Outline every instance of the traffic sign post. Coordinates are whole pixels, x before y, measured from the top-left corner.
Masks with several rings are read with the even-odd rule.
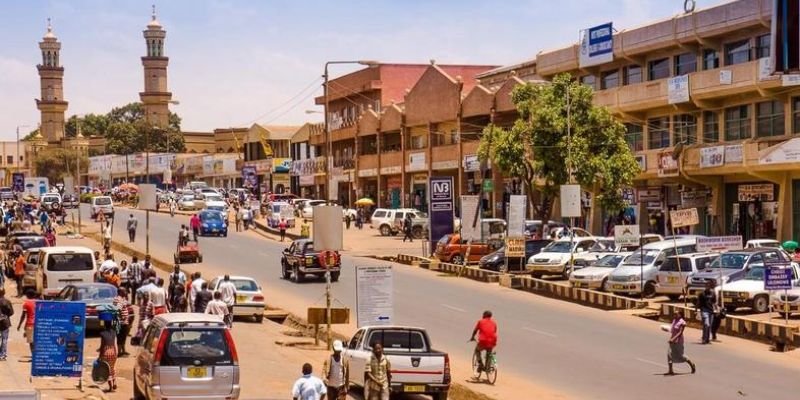
[[[673,210],[669,212],[675,255],[678,256],[677,245],[677,241],[676,228],[686,227],[700,224],[697,208],[688,208],[686,209]],[[676,260],[677,265],[680,278],[684,283],[683,298],[684,296],[684,305],[686,308],[688,299],[687,298],[686,285],[680,263],[680,260]],[[720,283],[720,293],[722,293],[724,283],[722,282],[721,269],[719,281]],[[720,307],[724,307],[724,299],[720,295]]]
[[[784,299],[788,296],[788,290],[792,288],[792,268],[790,264],[765,264],[764,286],[765,290],[772,292],[774,290],[784,290]],[[788,326],[788,302],[784,300],[784,312],[785,322]]]

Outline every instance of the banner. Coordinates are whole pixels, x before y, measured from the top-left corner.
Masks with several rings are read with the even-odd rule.
[[[454,190],[453,177],[447,176],[433,176],[428,178],[429,227],[429,237],[432,254],[435,249],[436,243],[444,236],[453,232],[454,214]]]
[[[477,155],[464,155],[463,162],[464,172],[475,172],[480,170],[480,162]]]
[[[80,302],[58,301],[37,301],[35,305],[34,340],[35,344],[31,364],[31,376],[38,377],[50,377],[63,376],[80,378],[82,374],[86,311],[86,303]]]
[[[673,157],[673,153],[670,151],[666,151],[658,154],[658,177],[675,177],[679,175],[679,166],[677,161]]]
[[[742,236],[718,236],[714,237],[698,237],[696,245],[698,252],[720,252],[737,250],[741,250],[743,247],[743,240]]]
[[[461,223],[460,230],[461,240],[481,241],[481,217],[479,212],[480,198],[476,195],[460,195],[461,209]],[[476,214],[478,216],[477,223],[473,226]]]
[[[608,63],[613,61],[613,24],[611,22],[587,29],[583,31],[580,46],[579,63],[579,67],[582,68]]]
[[[774,201],[774,184],[768,183],[762,184],[739,184],[737,192],[737,196],[739,202],[758,200],[770,202]]]
[[[580,185],[571,185],[560,185],[561,217],[581,217],[581,190]]]
[[[243,187],[248,188],[255,189],[258,185],[258,179],[255,166],[242,166],[242,173]]]
[[[800,161],[800,138],[795,138],[766,149],[759,152],[759,164],[763,164],[765,165],[770,164],[793,163]]]
[[[524,222],[526,212],[527,196],[523,195],[511,195],[509,201],[509,209],[507,225],[507,232],[508,236],[524,236],[525,225]]]
[[[743,147],[742,143],[737,145],[725,145],[725,153],[724,160],[725,164],[739,164],[743,162]]]
[[[273,167],[272,171],[276,173],[289,173],[292,168],[292,158],[273,158]]]
[[[676,104],[688,102],[690,101],[689,86],[689,75],[682,75],[669,78],[668,83],[668,104]]]
[[[705,168],[718,167],[724,165],[725,159],[725,146],[714,146],[712,147],[705,147],[700,150],[700,168]]]
[[[670,211],[670,217],[671,223],[673,228],[677,228],[695,225],[699,224],[699,218],[698,213],[696,208],[691,208],[687,209],[675,210]]]
[[[16,173],[12,173],[13,191],[16,192],[24,192],[25,190],[25,182],[24,173],[14,172]]]
[[[638,225],[615,225],[614,228],[614,237],[615,245],[620,246],[639,246],[640,242],[640,230]]]

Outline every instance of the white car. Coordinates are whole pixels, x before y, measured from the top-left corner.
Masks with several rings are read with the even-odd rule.
[[[303,203],[303,207],[300,213],[301,218],[308,219],[313,219],[313,207],[326,204],[326,200],[310,200]]]
[[[795,287],[787,291],[779,291],[774,294],[771,299],[773,309],[779,313],[783,317],[791,316],[794,313],[800,313],[800,287]]]
[[[573,259],[589,257],[589,250],[597,244],[597,238],[591,237],[575,237],[571,242],[571,238],[562,238],[551,243],[541,250],[539,254],[531,256],[527,261],[526,268],[532,276],[537,278],[546,275],[561,275],[563,279],[567,279],[570,273],[570,265],[571,252]],[[576,269],[583,267],[585,265],[575,264]]]
[[[721,296],[725,307],[727,311],[732,312],[741,307],[746,307],[757,313],[765,313],[769,311],[770,299],[770,293],[764,289],[765,266],[761,265],[753,265],[747,271],[743,279],[739,280],[723,285]],[[793,287],[800,285],[800,270],[796,264],[792,263],[790,267],[792,270],[792,283]]]
[[[236,302],[233,308],[233,313],[234,317],[252,317],[256,322],[261,323],[264,317],[265,301],[261,286],[252,278],[241,276],[229,276],[229,278],[236,288]],[[217,291],[224,278],[223,276],[218,276],[210,282],[209,289],[213,291]]]
[[[228,208],[228,203],[224,199],[222,195],[216,194],[207,193],[204,194],[205,202],[205,207],[217,210],[221,208],[226,212]]]
[[[195,210],[196,206],[195,201],[195,196],[193,195],[183,195],[178,202],[178,209],[181,210]]]
[[[592,266],[580,269],[571,274],[569,278],[570,283],[573,287],[580,288],[598,289],[603,290],[608,276],[611,272],[623,262],[626,258],[632,254],[631,252],[621,252],[619,253],[607,254],[595,262]]]
[[[776,240],[772,239],[751,239],[745,244],[745,248],[759,248],[763,247],[774,248],[783,248],[780,242]]]
[[[670,300],[675,301],[687,291],[688,281],[691,276],[699,271],[705,270],[720,254],[712,251],[705,253],[694,253],[684,254],[677,256],[669,256],[659,267],[656,277],[656,294],[667,295]]]

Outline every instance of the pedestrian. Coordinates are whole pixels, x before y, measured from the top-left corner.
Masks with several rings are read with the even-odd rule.
[[[347,230],[351,229],[350,228],[351,222],[351,218],[350,214],[346,214],[345,219],[345,225]]]
[[[24,336],[29,345],[32,357],[34,346],[34,331],[36,295],[35,290],[30,288],[25,291],[26,300],[23,303],[22,310],[23,310],[16,330],[19,331],[24,323],[25,328],[24,332]]]
[[[391,371],[391,365],[388,359],[383,353],[382,343],[378,342],[372,345],[373,350],[369,360],[366,372],[367,383],[367,395],[365,400],[389,400],[390,393]]]
[[[129,275],[128,264],[126,260],[122,260],[119,265],[120,288],[126,288],[126,294],[130,287],[130,280]]]
[[[5,289],[0,286],[0,361],[5,361],[7,357],[7,353],[10,327],[12,326],[11,319],[14,313],[13,307],[10,301],[5,298]]]
[[[248,230],[251,222],[252,214],[250,209],[249,206],[246,206],[242,208],[242,216],[243,230]]]
[[[282,242],[285,240],[287,223],[285,219],[283,218],[282,217],[279,223],[280,241]]]
[[[681,310],[675,310],[670,328],[670,333],[668,357],[668,375],[674,375],[673,366],[674,363],[686,363],[690,366],[692,375],[696,372],[696,366],[684,353],[684,332],[686,324]]]
[[[235,216],[236,232],[240,232],[242,229],[242,217],[243,213],[241,209],[237,206],[234,206],[235,214]]]
[[[134,315],[132,307],[128,301],[127,296],[128,296],[127,289],[123,287],[119,289],[116,296],[113,301],[113,305],[118,309],[120,314],[119,321],[120,325],[117,334],[117,340],[116,340],[119,353],[119,357],[124,357],[130,355],[126,351],[126,344],[127,338],[131,330]]]
[[[194,241],[197,241],[201,224],[198,214],[194,214],[190,219],[190,226],[192,230],[193,236]]]
[[[164,282],[163,278],[156,278],[156,288],[149,291],[149,298],[152,304],[153,310],[153,315],[159,315],[168,312],[167,301],[167,293],[164,287]]]
[[[188,312],[188,301],[185,295],[186,291],[185,286],[178,286],[175,290],[171,305],[171,311],[178,313]]]
[[[22,251],[19,251],[14,263],[14,275],[16,283],[17,289],[17,297],[22,297],[23,293],[23,278],[25,274],[25,269],[26,263],[25,258]]]
[[[227,318],[225,322],[230,327],[232,327],[233,317],[233,312],[234,306],[236,302],[237,292],[236,287],[233,282],[230,281],[230,276],[226,274],[217,289],[221,294],[221,299],[226,305],[228,309],[228,313],[226,316]]]
[[[128,274],[129,278],[130,291],[131,299],[131,303],[137,304],[136,298],[138,289],[139,289],[143,282],[143,269],[142,264],[138,262],[138,257],[134,255],[132,258],[132,261],[130,265]]]
[[[112,322],[113,318],[113,314],[106,312],[101,312],[99,316],[102,324],[103,324],[103,329],[100,333],[100,346],[98,350],[99,356],[99,360],[106,362],[109,367],[109,376],[108,380],[109,388],[109,392],[113,392],[117,389],[116,380],[116,371],[115,366],[118,355],[116,341],[117,343],[117,333]]]
[[[44,233],[47,229],[49,222],[49,216],[47,212],[43,210],[40,210],[39,215],[39,221],[41,229],[41,232]]]
[[[360,230],[364,229],[363,228],[364,222],[364,218],[363,211],[360,207],[357,211],[356,218],[356,227]]]
[[[143,285],[138,288],[137,291],[136,296],[139,302],[138,305],[142,308],[147,305],[150,300],[149,293],[157,289],[154,278],[148,278],[143,281]]]
[[[716,305],[716,294],[714,290],[714,283],[710,281],[707,281],[705,290],[698,295],[696,307],[696,311],[701,314],[702,322],[703,326],[702,331],[702,344],[710,344],[710,336],[714,318],[714,313]]]
[[[170,198],[169,201],[169,208],[170,216],[173,217],[174,217],[176,208],[176,202],[174,198]]]
[[[344,348],[343,343],[339,340],[335,340],[332,346],[333,352],[323,364],[323,379],[326,385],[329,398],[333,400],[345,399],[349,389],[348,385],[349,381],[349,367],[342,357],[342,352]]]
[[[194,307],[197,295],[202,289],[203,284],[206,283],[199,271],[194,273],[194,279],[192,280],[189,292],[189,304],[191,308],[192,306],[192,311],[198,311]],[[204,309],[199,311],[203,312]]]
[[[47,243],[49,247],[55,247],[56,245],[56,236],[53,228],[49,229],[48,229],[44,236]]]
[[[327,388],[322,380],[312,375],[313,369],[310,363],[305,363],[302,367],[302,377],[300,378],[293,384],[292,395],[293,400],[324,400],[327,394]]]
[[[204,313],[208,304],[213,298],[213,294],[208,288],[208,282],[204,281],[201,286],[201,290],[196,294],[194,304],[194,313]]]
[[[204,312],[207,314],[217,315],[223,318],[223,322],[228,320],[229,311],[226,303],[222,301],[222,294],[218,291],[213,292],[213,299],[207,303]]]
[[[119,289],[120,288],[121,280],[119,274],[119,272],[118,267],[114,267],[106,272],[104,276],[105,280],[105,282],[115,286],[115,287]]]
[[[147,255],[145,255],[143,266],[144,270],[152,272],[154,275],[155,273],[156,272],[152,270],[151,256],[148,254]]]
[[[133,216],[135,215],[131,213],[127,222],[127,229],[130,243],[136,242],[135,241],[136,233],[138,225],[138,220]]]
[[[403,229],[404,233],[403,242],[405,242],[407,238],[411,242],[413,242],[412,229],[412,222],[411,218],[410,213],[406,213],[405,217],[403,221]]]
[[[176,288],[183,287],[186,283],[186,277],[184,273],[180,269],[180,264],[175,264],[173,268],[173,272],[170,274],[169,279],[168,293],[170,300],[175,296]]]

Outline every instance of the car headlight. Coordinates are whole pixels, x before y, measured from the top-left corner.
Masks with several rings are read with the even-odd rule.
[[[209,227],[207,223],[203,223],[202,225],[204,228],[208,228]]]
[[[640,281],[641,279],[641,275],[630,275],[628,278],[629,281],[633,282]]]

